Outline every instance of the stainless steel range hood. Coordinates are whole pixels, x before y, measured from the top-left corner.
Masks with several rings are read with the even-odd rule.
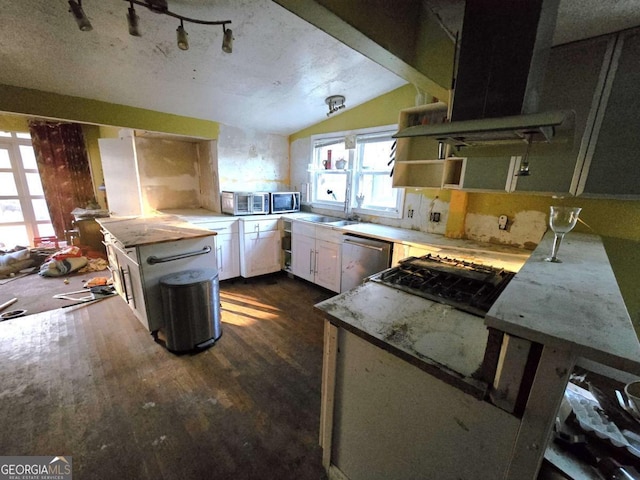
[[[398,132],[394,137],[399,138],[421,136],[431,137],[458,148],[468,147],[552,142],[557,128],[573,124],[573,117],[569,111],[537,112],[544,74],[552,42],[559,0],[525,0],[514,2],[505,2],[501,0],[466,0],[458,67],[456,73],[453,104],[450,110],[450,121],[444,123],[412,126]]]
[[[455,147],[496,145],[550,142],[554,136],[556,127],[561,126],[567,119],[570,113],[562,111],[479,119],[437,124],[412,126],[395,133],[394,138],[401,138],[422,136],[433,137],[440,142],[446,143]]]

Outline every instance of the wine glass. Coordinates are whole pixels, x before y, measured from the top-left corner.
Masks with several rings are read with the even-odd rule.
[[[557,257],[557,253],[565,234],[572,230],[576,225],[581,208],[579,207],[551,206],[550,211],[549,224],[555,235],[552,249],[551,256],[545,259],[545,261],[557,263],[562,263]]]

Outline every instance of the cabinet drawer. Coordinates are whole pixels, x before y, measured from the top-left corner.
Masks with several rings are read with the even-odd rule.
[[[279,221],[278,217],[273,219],[255,220],[242,220],[243,224],[244,233],[254,233],[270,231],[275,231],[279,229]]]
[[[343,235],[341,230],[328,227],[317,226],[315,230],[315,238],[318,240],[322,240],[327,241],[333,243],[342,243],[342,237]]]
[[[305,235],[314,238],[315,236],[316,226],[312,223],[301,221],[294,221],[292,227],[292,233],[295,235]]]
[[[238,220],[224,220],[226,221],[199,223],[195,225],[215,232],[219,235],[224,234],[231,234],[238,233]]]

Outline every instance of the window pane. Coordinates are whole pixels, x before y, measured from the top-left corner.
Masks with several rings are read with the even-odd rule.
[[[327,145],[316,147],[315,151],[316,155],[315,162],[316,169],[336,169],[336,162],[341,159],[348,159],[348,154],[344,147],[344,141],[338,142]],[[328,161],[331,157],[330,166]]]
[[[0,192],[0,196],[14,196],[18,195],[16,184],[14,178],[13,173],[9,172],[0,172],[0,185],[2,185]]]
[[[11,133],[10,132],[0,131],[0,137],[11,137]]]
[[[316,185],[315,192],[317,201],[326,202],[338,202],[343,203],[345,200],[347,180],[347,173],[323,173],[319,172],[316,177]]]
[[[19,148],[22,159],[23,165],[25,169],[37,169],[37,165],[34,152],[33,147],[24,145],[20,145]]]
[[[29,241],[26,228],[23,224],[19,226],[0,226],[0,245],[7,249],[10,249],[16,246],[28,246],[30,242]]]
[[[21,222],[24,220],[19,200],[17,199],[0,199],[0,222],[4,223]]]
[[[37,227],[38,231],[38,235],[36,235],[40,237],[51,236],[55,236],[54,228],[53,227],[51,223],[48,223],[44,224],[38,224]]]
[[[35,217],[37,221],[50,221],[49,213],[45,199],[33,199],[32,201]]]
[[[385,141],[371,142],[361,144],[359,152],[361,156],[361,165],[363,170],[390,171],[390,166],[387,165],[390,159],[391,147],[394,141],[390,140]]]
[[[5,168],[10,169],[11,167],[10,159],[9,154],[9,150],[5,148],[0,148],[0,168]]]
[[[43,189],[40,176],[38,173],[27,173],[25,174],[28,186],[29,195],[33,196],[44,195]]]
[[[388,175],[384,174],[374,175],[363,174],[358,188],[358,195],[365,195],[360,208],[377,208],[392,209],[396,208],[397,194],[397,190],[392,188]]]
[[[16,133],[16,137],[22,139],[31,139],[31,137],[30,133]]]

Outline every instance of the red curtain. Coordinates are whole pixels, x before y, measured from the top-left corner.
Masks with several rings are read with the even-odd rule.
[[[65,239],[65,231],[71,229],[73,217],[71,213],[76,207],[85,208],[88,203],[95,200],[94,191],[88,158],[82,130],[80,124],[39,121],[29,121],[29,127],[45,197],[56,236],[61,239]]]

